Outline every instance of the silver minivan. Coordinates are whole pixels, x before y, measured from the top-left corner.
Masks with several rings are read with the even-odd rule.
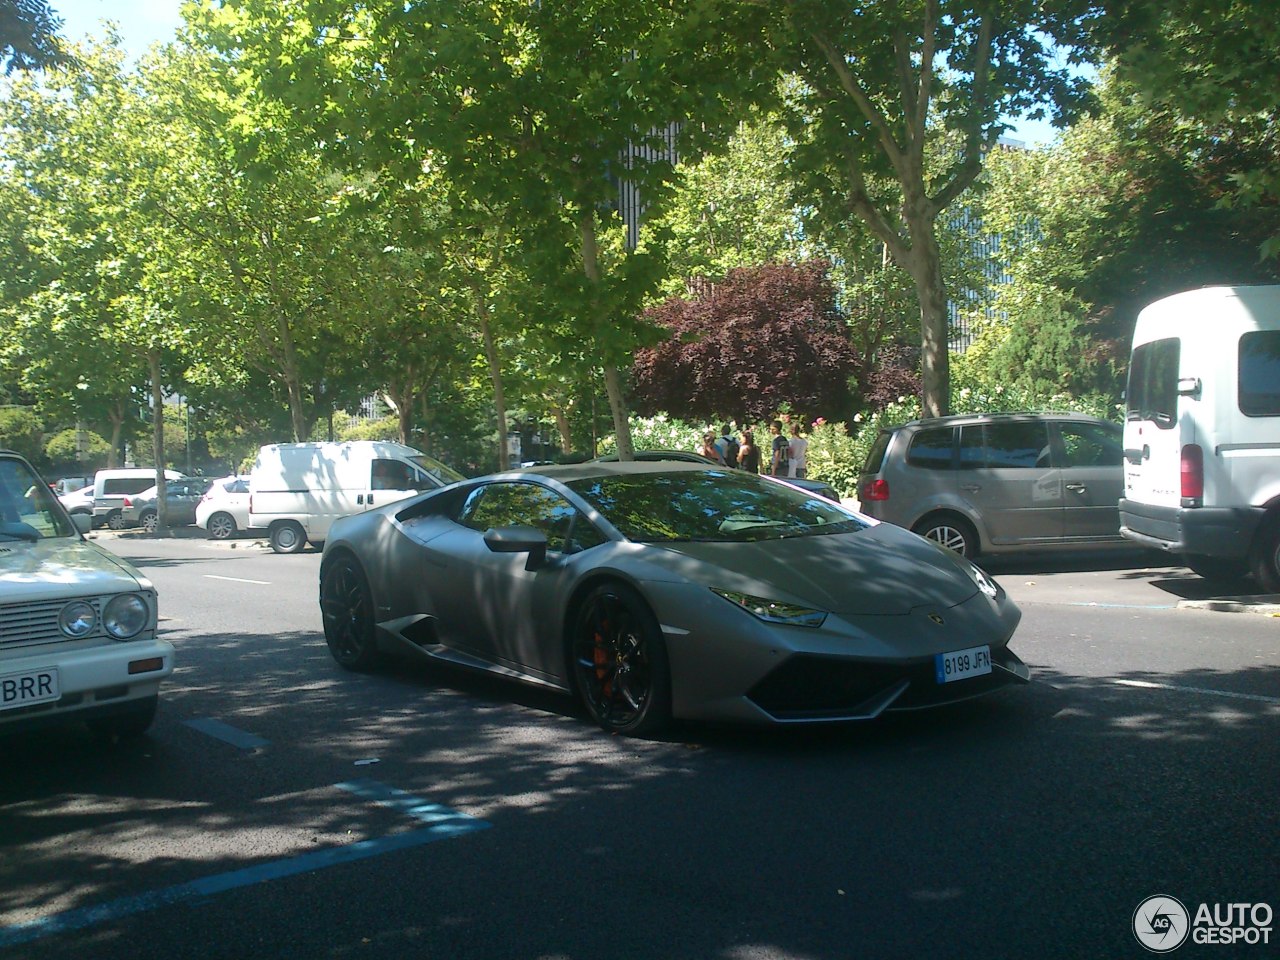
[[[1123,489],[1123,446],[1121,425],[1080,414],[1022,413],[1018,414],[978,414],[919,420],[882,430],[869,453],[857,486],[861,510],[869,516],[902,526],[971,558],[983,553],[1120,544],[1118,505]]]

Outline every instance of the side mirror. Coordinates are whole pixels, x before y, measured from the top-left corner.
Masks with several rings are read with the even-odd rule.
[[[1177,382],[1177,392],[1179,395],[1199,398],[1201,391],[1201,382],[1199,378],[1195,377],[1180,378]]]
[[[498,528],[491,528],[484,533],[484,540],[490,551],[497,553],[528,553],[525,570],[534,570],[545,561],[547,549],[547,538],[543,532],[531,527],[518,525]]]

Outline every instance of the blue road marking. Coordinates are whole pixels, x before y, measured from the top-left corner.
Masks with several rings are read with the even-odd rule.
[[[185,721],[185,725],[214,738],[218,739],[244,750],[249,750],[267,746],[269,741],[212,718],[199,718]]]
[[[223,873],[87,907],[74,909],[23,923],[0,928],[0,949],[36,940],[59,933],[78,930],[182,902],[208,897],[231,890],[365,859],[488,828],[489,823],[437,804],[426,803],[404,792],[374,781],[354,781],[336,786],[381,805],[402,811],[430,826],[408,832],[360,841],[345,846],[325,849]]]

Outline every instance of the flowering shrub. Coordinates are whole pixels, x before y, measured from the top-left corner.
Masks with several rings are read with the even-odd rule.
[[[703,436],[709,429],[719,437],[719,427],[701,426],[670,417],[663,413],[649,418],[630,417],[629,422],[634,450],[657,449],[671,449],[695,452],[700,445]],[[597,455],[607,455],[617,451],[616,436],[610,435],[601,439],[598,446]]]

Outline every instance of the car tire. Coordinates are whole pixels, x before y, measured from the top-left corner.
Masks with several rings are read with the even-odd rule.
[[[88,721],[87,725],[96,737],[108,741],[134,739],[144,734],[153,723],[158,708],[158,694],[132,704],[128,710],[117,714]]]
[[[237,532],[238,528],[235,519],[229,514],[225,512],[219,512],[214,514],[208,519],[206,528],[210,538],[217,540],[223,540],[231,538]]]
[[[948,513],[941,513],[927,516],[911,528],[913,532],[942,546],[949,548],[969,560],[973,560],[978,554],[978,536],[972,524],[961,516]]]
[[[124,529],[125,523],[122,513],[117,510],[110,513],[107,517],[105,524],[109,529],[116,530]]]
[[[1216,582],[1241,580],[1248,576],[1248,564],[1239,560],[1199,555],[1186,555],[1181,558],[1186,567],[1203,579]]]
[[[596,586],[583,600],[571,622],[569,665],[573,689],[593,720],[608,732],[634,736],[648,736],[666,726],[671,718],[671,678],[665,643],[658,621],[646,601],[636,590],[622,583],[611,582]]]
[[[1250,560],[1251,572],[1266,594],[1280,594],[1280,512],[1274,512],[1265,519],[1258,532]]]
[[[373,599],[365,573],[356,558],[345,551],[330,559],[321,573],[320,601],[325,639],[331,654],[337,663],[346,669],[358,672],[365,672],[377,666],[382,658],[377,646]]]
[[[139,523],[143,530],[148,533],[154,533],[158,526],[158,514],[154,511],[148,511],[140,516]]]
[[[300,524],[295,521],[281,521],[271,525],[269,532],[270,544],[274,552],[281,554],[294,554],[302,551],[306,545],[306,536]]]

